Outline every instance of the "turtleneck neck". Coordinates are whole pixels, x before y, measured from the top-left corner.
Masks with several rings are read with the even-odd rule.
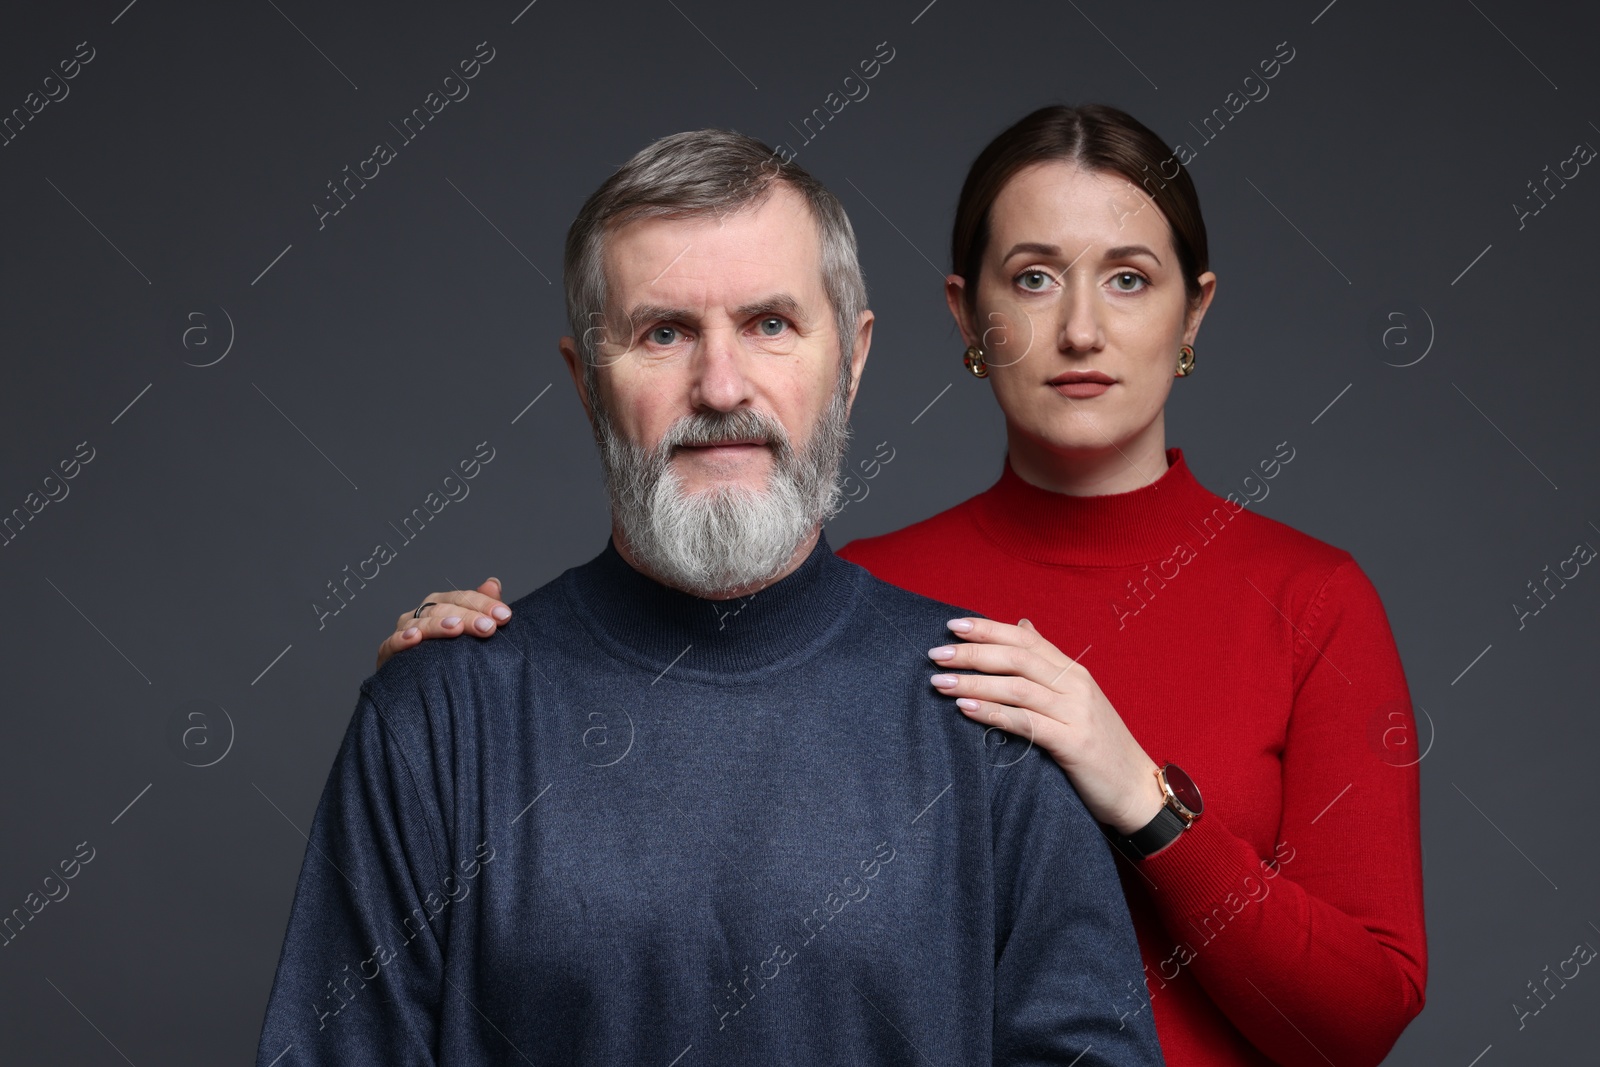
[[[781,669],[815,654],[845,620],[865,572],[837,557],[821,533],[812,551],[796,569],[773,584],[745,597],[718,601],[703,598],[666,586],[636,569],[621,556],[612,540],[594,560],[568,571],[565,577],[569,603],[599,641],[620,657],[652,671],[672,670],[674,676],[715,683]]]
[[[1156,481],[1128,492],[1083,496],[1068,495],[1037,487],[1023,480],[1007,461],[998,483],[973,499],[976,521],[984,535],[1007,553],[1037,563],[1079,566],[1124,566],[1166,558],[1180,541],[1195,547],[1212,537],[1200,523],[1220,506],[1228,516],[1234,510],[1195,479],[1178,447],[1165,450],[1168,468]]]

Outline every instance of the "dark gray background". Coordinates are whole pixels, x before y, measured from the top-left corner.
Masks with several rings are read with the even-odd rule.
[[[1591,401],[1600,378],[1591,319],[1600,178],[1589,166],[1520,230],[1512,204],[1581,141],[1600,146],[1592,7],[1542,5],[1534,18],[1505,1],[1178,4],[906,2],[749,5],[714,0],[323,5],[287,0],[218,4],[109,1],[0,15],[0,114],[8,113],[85,39],[97,55],[0,155],[3,291],[0,512],[8,513],[84,440],[96,456],[0,555],[5,607],[0,913],[9,913],[83,840],[96,857],[0,954],[0,1058],[7,1063],[241,1064],[252,1056],[314,807],[378,641],[421,594],[500,576],[514,599],[599,550],[608,526],[591,436],[559,360],[561,238],[584,196],[650,138],[717,124],[777,142],[885,40],[895,57],[797,158],[841,195],[858,229],[879,325],[856,411],[856,460],[888,440],[897,456],[828,530],[835,545],[924,517],[987,487],[999,473],[1003,427],[987,386],[966,377],[940,290],[952,207],[970,159],[1002,127],[1042,103],[1103,101],[1128,109],[1170,142],[1190,141],[1219,283],[1190,379],[1176,382],[1167,427],[1205,485],[1226,494],[1284,439],[1297,450],[1259,510],[1354,553],[1384,597],[1419,712],[1430,968],[1427,1007],[1389,1057],[1390,1064],[1555,1063],[1593,1054],[1600,979],[1583,973],[1519,1032],[1513,1002],[1582,940],[1600,946],[1593,765],[1597,587],[1588,567],[1519,632],[1513,603],[1582,541],[1600,545]],[[320,631],[311,604],[484,439],[496,458],[396,561]],[[494,62],[320,232],[311,204],[485,39]],[[1208,145],[1190,130],[1285,40],[1296,58]],[[210,708],[205,733],[178,741],[192,708]],[[1378,321],[1396,309],[1408,316],[1385,350]]]

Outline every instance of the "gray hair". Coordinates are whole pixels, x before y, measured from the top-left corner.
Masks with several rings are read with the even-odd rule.
[[[833,309],[840,347],[841,374],[847,376],[859,314],[867,308],[867,294],[853,229],[840,201],[808,172],[756,139],[730,130],[708,128],[671,134],[646,146],[615,172],[587,199],[567,233],[564,258],[564,283],[568,320],[584,361],[585,381],[593,397],[597,346],[593,339],[596,314],[604,324],[608,298],[604,264],[604,239],[608,230],[632,221],[653,217],[686,218],[728,214],[763,201],[778,182],[785,182],[803,196],[819,228],[824,287]]]

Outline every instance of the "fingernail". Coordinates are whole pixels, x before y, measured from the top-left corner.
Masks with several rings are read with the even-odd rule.
[[[495,582],[497,584],[501,584],[499,579],[495,577],[492,577],[487,580]]]
[[[487,632],[492,628],[493,624],[492,620],[480,617],[475,624],[476,628],[481,632]]]
[[[940,688],[947,688],[952,687],[957,684],[958,676],[947,674],[934,674],[930,679],[933,685]]]
[[[509,609],[503,606],[496,606],[491,613],[498,620],[503,621],[508,620],[511,614]]]
[[[408,639],[416,637],[419,632],[418,628],[414,626],[408,628],[404,631],[402,636]]]
[[[956,701],[957,706],[964,711],[975,712],[979,710],[981,706],[979,701],[969,698],[958,698]]]
[[[951,646],[941,646],[930,649],[927,656],[936,661],[942,661],[952,659],[955,655],[955,649]]]
[[[461,617],[451,616],[443,620],[442,625],[446,627],[453,627],[462,623]]]
[[[947,622],[947,627],[954,632],[959,633],[966,633],[972,631],[974,625],[971,621],[964,619],[954,619]]]

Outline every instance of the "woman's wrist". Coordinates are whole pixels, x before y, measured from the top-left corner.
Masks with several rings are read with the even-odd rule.
[[[1134,792],[1121,818],[1109,824],[1119,833],[1128,835],[1146,826],[1165,806],[1165,795],[1157,775],[1160,766],[1151,761],[1142,776],[1142,784]]]

